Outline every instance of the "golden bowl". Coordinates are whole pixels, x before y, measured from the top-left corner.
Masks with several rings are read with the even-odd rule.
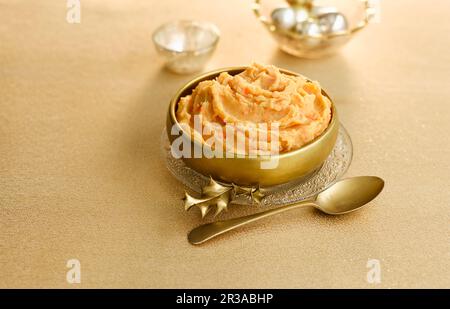
[[[322,94],[330,100],[332,112],[330,123],[324,132],[312,141],[298,149],[292,151],[270,156],[279,162],[274,169],[261,169],[262,162],[267,161],[267,157],[258,156],[254,157],[247,156],[241,157],[232,154],[231,159],[225,155],[221,158],[216,157],[210,158],[203,157],[197,158],[192,156],[188,158],[182,158],[186,165],[205,176],[210,176],[216,180],[243,186],[257,186],[266,187],[286,183],[309,175],[320,168],[333,149],[338,135],[339,125],[338,117],[335,105],[326,92],[322,89]],[[170,143],[180,136],[184,143],[190,144],[192,149],[202,147],[201,141],[191,139],[190,135],[182,129],[176,118],[176,107],[181,97],[191,94],[193,90],[201,81],[215,79],[221,72],[227,72],[232,75],[238,74],[245,70],[245,66],[220,69],[206,73],[190,81],[177,92],[171,100],[168,112],[166,129]],[[299,74],[280,68],[281,73],[298,76]],[[175,126],[180,135],[171,135],[172,126]]]

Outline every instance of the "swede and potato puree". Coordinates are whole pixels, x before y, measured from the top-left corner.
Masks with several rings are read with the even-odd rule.
[[[319,83],[307,81],[303,76],[295,76],[284,74],[275,66],[258,64],[254,63],[240,74],[232,76],[226,72],[222,73],[215,79],[200,82],[191,94],[181,98],[178,104],[176,115],[178,121],[184,128],[190,128],[192,137],[201,139],[206,143],[210,138],[213,125],[223,127],[223,150],[237,152],[236,143],[232,143],[233,150],[226,146],[225,124],[240,125],[253,128],[250,132],[255,130],[254,126],[261,135],[269,137],[268,141],[264,140],[254,141],[256,136],[245,129],[246,152],[255,147],[264,151],[269,149],[271,124],[278,124],[279,143],[276,151],[282,153],[297,149],[319,136],[328,126],[331,116],[331,103],[328,98],[322,95]],[[201,116],[201,126],[194,126],[194,115]]]

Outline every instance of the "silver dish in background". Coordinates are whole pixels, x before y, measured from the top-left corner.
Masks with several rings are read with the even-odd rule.
[[[344,1],[332,1],[336,4],[341,4],[342,8],[328,5],[324,6],[323,1],[307,0],[254,0],[253,10],[256,16],[263,24],[277,42],[281,50],[298,57],[307,58],[319,58],[323,56],[330,55],[338,50],[352,38],[354,34],[365,28],[373,17],[374,11],[369,0],[347,1],[346,5],[342,5]],[[353,9],[340,10],[348,7]]]
[[[153,34],[153,41],[156,49],[160,55],[164,58],[165,66],[172,71],[181,74],[187,74],[196,72],[202,70],[205,65],[213,53],[219,41],[220,35],[219,29],[212,23],[197,21],[177,21],[164,24],[155,30]]]

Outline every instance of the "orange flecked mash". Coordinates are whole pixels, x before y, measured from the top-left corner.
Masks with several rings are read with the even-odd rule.
[[[254,63],[241,73],[233,76],[226,72],[220,74],[216,79],[200,82],[191,94],[181,98],[177,107],[176,116],[179,123],[186,127],[191,129],[191,134],[196,138],[206,140],[211,136],[210,131],[206,134],[195,129],[194,124],[194,115],[201,115],[201,129],[212,124],[222,126],[229,124],[241,124],[245,127],[263,124],[270,130],[270,125],[274,123],[278,125],[279,130],[278,134],[279,140],[277,151],[281,153],[297,149],[319,136],[328,127],[331,117],[331,103],[328,98],[322,95],[320,85],[316,82],[312,82],[301,76],[294,76],[281,73],[277,67],[270,65],[263,65]],[[267,149],[263,142],[259,141],[253,147]],[[250,134],[246,133],[244,138],[249,139],[255,138]],[[226,150],[236,152],[235,148]],[[257,131],[266,130],[258,127]]]

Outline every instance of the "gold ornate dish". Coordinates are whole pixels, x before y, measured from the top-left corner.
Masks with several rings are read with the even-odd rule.
[[[199,158],[183,158],[184,163],[194,170],[206,176],[210,176],[217,180],[242,186],[259,186],[264,187],[282,184],[297,179],[306,177],[318,169],[330,154],[335,144],[338,135],[339,127],[338,115],[333,101],[323,89],[321,93],[330,100],[332,112],[331,120],[326,130],[319,136],[311,142],[298,149],[289,152],[271,156],[270,158],[261,156],[253,157],[248,156],[238,157],[233,154],[219,158],[207,158],[203,156]],[[180,98],[191,93],[200,81],[215,79],[221,72],[227,72],[232,75],[238,74],[245,70],[246,66],[219,69],[202,75],[190,81],[175,94],[170,103],[167,118],[167,134],[171,143],[179,136],[171,134],[171,130],[174,125],[186,143],[190,144],[192,149],[199,148],[203,146],[199,141],[191,139],[190,135],[183,130],[176,118],[176,108]],[[275,158],[279,161],[275,169],[262,169],[261,164]],[[300,74],[281,69],[282,73],[296,76]]]
[[[369,0],[354,1],[353,6],[359,10],[357,21],[352,20],[356,18],[347,18],[345,14],[333,6],[322,6],[324,1],[304,0],[254,0],[253,11],[258,20],[263,24],[278,44],[281,50],[298,57],[307,58],[319,58],[334,53],[350,40],[358,32],[366,27],[374,17],[375,8],[372,7]]]

